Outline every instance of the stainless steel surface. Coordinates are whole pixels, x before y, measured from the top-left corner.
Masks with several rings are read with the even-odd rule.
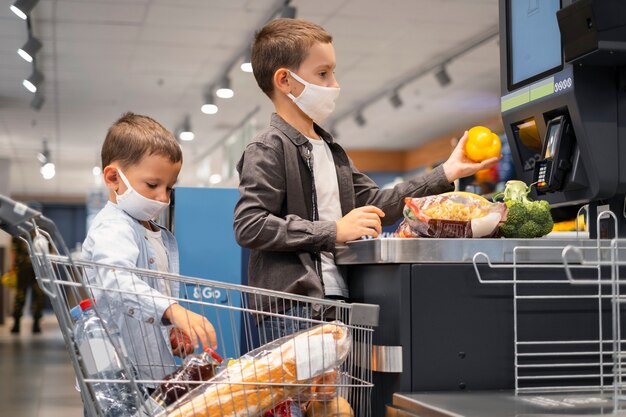
[[[402,356],[402,346],[387,346],[373,345],[372,356],[372,370],[377,372],[392,373],[400,373],[403,371]]]
[[[336,248],[335,259],[337,264],[344,265],[388,263],[472,263],[473,256],[478,252],[486,253],[492,263],[513,263],[515,248],[529,248],[517,254],[517,263],[555,263],[562,264],[562,250],[569,245],[592,248],[596,247],[598,241],[587,239],[483,239],[438,239],[380,238],[349,242]],[[604,245],[610,246],[610,242],[600,241]]]
[[[620,411],[613,413],[612,400],[608,395],[599,392],[531,395],[516,395],[511,391],[482,391],[484,392],[428,393],[419,394],[415,393],[405,394],[399,393],[394,395],[392,408],[406,412],[395,415],[417,415],[421,417],[480,417],[567,416],[602,416],[606,415],[619,416],[625,416],[626,412]]]

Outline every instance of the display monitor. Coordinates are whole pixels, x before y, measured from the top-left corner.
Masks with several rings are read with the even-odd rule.
[[[510,91],[535,81],[561,69],[562,65],[561,38],[556,13],[561,7],[560,0],[507,0],[507,16],[508,86]]]

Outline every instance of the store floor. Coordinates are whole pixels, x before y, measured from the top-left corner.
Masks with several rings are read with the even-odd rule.
[[[5,324],[0,327],[0,417],[83,417],[83,408],[79,393],[74,390],[74,374],[62,336],[54,315],[45,315],[42,321],[42,333],[33,335],[31,331],[32,319],[26,317],[22,319],[22,332],[18,335],[10,334],[13,318],[7,318]]]

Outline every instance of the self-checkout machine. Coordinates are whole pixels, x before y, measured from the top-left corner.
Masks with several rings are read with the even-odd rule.
[[[620,0],[500,0],[501,100],[502,118],[519,179],[535,185],[532,197],[546,200],[554,207],[589,204],[589,234],[591,239],[602,238],[626,237],[626,1]],[[538,390],[520,391],[517,380],[520,370],[516,353],[515,390],[508,384],[485,391],[440,391],[394,394],[393,404],[387,407],[387,416],[459,416],[590,415],[625,414],[616,412],[610,377],[599,382],[585,379],[604,376],[589,374],[585,367],[599,365],[581,360],[579,351],[571,352],[571,360],[559,361],[565,367],[559,373],[574,381],[578,380],[578,389],[574,391],[550,389],[558,384],[540,361],[536,366],[533,382],[539,381]],[[611,374],[616,358],[607,345],[606,367],[598,366],[599,373]],[[538,316],[537,327],[550,326],[550,318]],[[567,355],[564,345],[555,345],[555,355]],[[596,215],[609,209],[615,216],[601,216],[596,225]],[[584,348],[590,352],[599,347],[597,342]],[[605,384],[606,391],[597,387]],[[493,356],[492,361],[503,360]]]

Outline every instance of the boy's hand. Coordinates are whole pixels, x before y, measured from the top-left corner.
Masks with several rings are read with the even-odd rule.
[[[381,222],[380,218],[385,216],[384,212],[380,209],[374,206],[365,206],[354,209],[336,222],[336,243],[344,243],[347,241],[359,239],[363,236],[368,236],[377,237],[381,232]]]
[[[164,318],[168,319],[173,325],[188,336],[194,349],[198,348],[200,344],[205,347],[217,348],[217,340],[215,331],[211,323],[205,317],[188,310],[176,303],[171,305],[164,313]]]
[[[194,349],[193,344],[189,336],[179,329],[174,327],[170,329],[169,337],[172,348],[173,355],[183,358],[189,354],[193,353]]]
[[[466,130],[465,132],[450,156],[447,161],[443,163],[443,168],[446,176],[449,182],[453,182],[457,179],[472,175],[481,170],[489,168],[495,165],[500,158],[491,158],[479,163],[474,162],[468,158],[465,152],[465,145],[468,139],[468,133]]]

